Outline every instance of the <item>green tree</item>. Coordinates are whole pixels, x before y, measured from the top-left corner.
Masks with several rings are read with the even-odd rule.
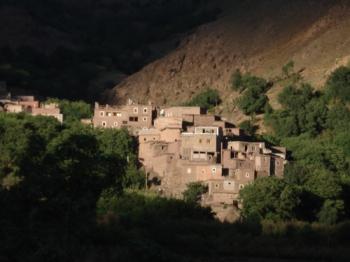
[[[46,101],[48,102],[46,103],[56,103],[58,104],[62,114],[64,115],[64,122],[67,123],[77,122],[84,118],[91,118],[92,116],[92,112],[91,105],[83,101],[74,101],[64,100],[54,99],[50,99]]]
[[[221,103],[221,100],[218,91],[213,89],[206,89],[206,90],[200,93],[193,98],[191,98],[193,99],[184,105],[188,106],[198,106],[204,109],[209,110]]]
[[[259,178],[252,184],[246,186],[240,191],[240,195],[243,205],[242,216],[245,218],[253,218],[277,220],[288,220],[296,218],[296,212],[301,200],[300,198],[301,194],[300,189],[292,185],[287,184],[286,182],[280,179],[272,177],[266,178]]]
[[[255,113],[262,113],[266,107],[268,103],[268,98],[265,94],[269,87],[269,83],[265,79],[253,76],[247,74],[241,77],[240,83],[240,87],[237,89],[244,92],[241,97],[239,97],[236,101],[239,108],[241,110],[247,115],[251,115]]]
[[[326,86],[326,93],[327,97],[331,99],[331,98],[338,99],[343,102],[349,102],[350,100],[350,67],[346,67],[342,66],[335,70],[331,75],[327,81]]]

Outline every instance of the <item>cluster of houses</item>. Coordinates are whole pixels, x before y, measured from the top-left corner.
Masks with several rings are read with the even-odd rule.
[[[199,182],[206,184],[209,190],[203,197],[201,202],[205,205],[234,205],[237,201],[240,190],[258,178],[271,176],[282,177],[286,160],[286,149],[282,147],[269,146],[264,142],[252,141],[243,131],[216,115],[208,114],[199,107],[157,107],[150,103],[146,105],[135,104],[130,99],[127,104],[122,106],[99,105],[95,103],[93,119],[85,123],[91,124],[96,128],[126,128],[138,138],[139,148],[138,154],[139,160],[145,171],[148,185],[166,196],[180,197],[190,183]],[[38,101],[32,96],[11,96],[0,84],[0,111],[11,113],[25,112],[34,115],[42,115],[55,117],[58,121],[63,122],[63,117],[57,104],[45,104]]]
[[[173,107],[159,108],[151,104],[141,105],[129,101],[127,105],[121,106],[112,106],[95,104],[93,122],[95,128],[127,128],[138,137],[139,147],[139,160],[142,164],[147,175],[150,185],[166,195],[176,197],[180,197],[189,184],[195,182],[205,183],[208,187],[208,192],[202,199],[203,203],[207,205],[223,204],[232,205],[238,198],[239,191],[247,185],[258,178],[271,176],[282,177],[286,160],[286,148],[269,146],[265,143],[252,141],[238,128],[218,116],[208,114],[199,107]]]
[[[34,96],[20,95],[13,96],[10,92],[8,92],[5,84],[0,82],[0,112],[15,113],[20,113],[22,112],[30,114],[34,116],[42,115],[43,116],[51,116],[56,118],[59,122],[63,123],[63,113],[62,115],[59,108],[56,103],[40,103]]]

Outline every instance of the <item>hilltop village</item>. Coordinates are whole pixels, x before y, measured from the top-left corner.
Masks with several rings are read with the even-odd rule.
[[[139,159],[145,170],[150,186],[157,189],[161,193],[167,196],[180,197],[189,184],[195,182],[202,182],[208,185],[208,192],[202,197],[202,204],[211,206],[220,205],[233,205],[237,201],[239,191],[245,186],[260,177],[274,176],[282,178],[286,161],[286,149],[281,147],[269,147],[263,142],[252,142],[250,137],[246,136],[243,131],[218,116],[209,114],[199,107],[157,107],[151,104],[145,105],[139,105],[129,100],[128,105],[120,106],[99,105],[95,102],[94,115],[92,122],[95,128],[127,128],[138,138],[139,146]]]
[[[286,160],[286,148],[269,146],[264,142],[254,141],[240,129],[218,116],[208,113],[200,107],[175,106],[171,107],[158,107],[152,104],[142,105],[129,100],[126,105],[120,106],[101,105],[95,102],[93,118],[89,120],[82,119],[83,123],[91,125],[95,128],[127,128],[131,134],[138,138],[138,155],[139,161],[146,175],[145,179],[149,188],[156,190],[159,194],[170,197],[181,198],[188,185],[195,182],[200,182],[208,186],[208,191],[202,198],[202,204],[208,206],[235,206],[238,202],[239,191],[257,178],[271,176],[282,177]],[[12,96],[3,87],[0,91],[0,110],[9,113],[17,113],[24,112],[34,116],[41,115],[55,117],[59,122],[63,123],[63,117],[57,104],[53,103],[41,103],[32,96]]]

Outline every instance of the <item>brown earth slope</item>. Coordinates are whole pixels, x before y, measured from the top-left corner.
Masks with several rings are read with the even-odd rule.
[[[303,78],[319,88],[329,73],[337,66],[348,63],[350,56],[350,10],[348,1],[334,1],[298,0],[288,1],[276,0],[262,1],[252,0],[250,1],[241,1],[239,5],[234,1],[219,1],[224,11],[221,17],[214,22],[201,26],[191,35],[182,41],[179,47],[168,55],[145,67],[137,73],[129,77],[106,95],[107,101],[111,103],[124,103],[128,97],[143,103],[150,100],[159,104],[170,104],[183,103],[204,88],[209,87],[218,89],[227,101],[231,101],[237,95],[230,92],[229,81],[236,68],[269,78],[280,74],[282,66],[292,59],[295,63],[297,69],[304,68]],[[281,87],[275,87],[269,92],[273,104],[275,95]]]

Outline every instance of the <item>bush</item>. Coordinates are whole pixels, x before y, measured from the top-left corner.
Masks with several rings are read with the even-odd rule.
[[[202,183],[196,182],[195,183],[191,183],[187,185],[187,189],[183,192],[183,196],[185,201],[191,203],[199,203],[201,199],[201,196],[207,192],[208,190],[207,186],[203,185]]]
[[[285,77],[289,77],[290,75],[294,73],[294,61],[290,60],[292,61],[290,61],[282,67],[282,72]]]

